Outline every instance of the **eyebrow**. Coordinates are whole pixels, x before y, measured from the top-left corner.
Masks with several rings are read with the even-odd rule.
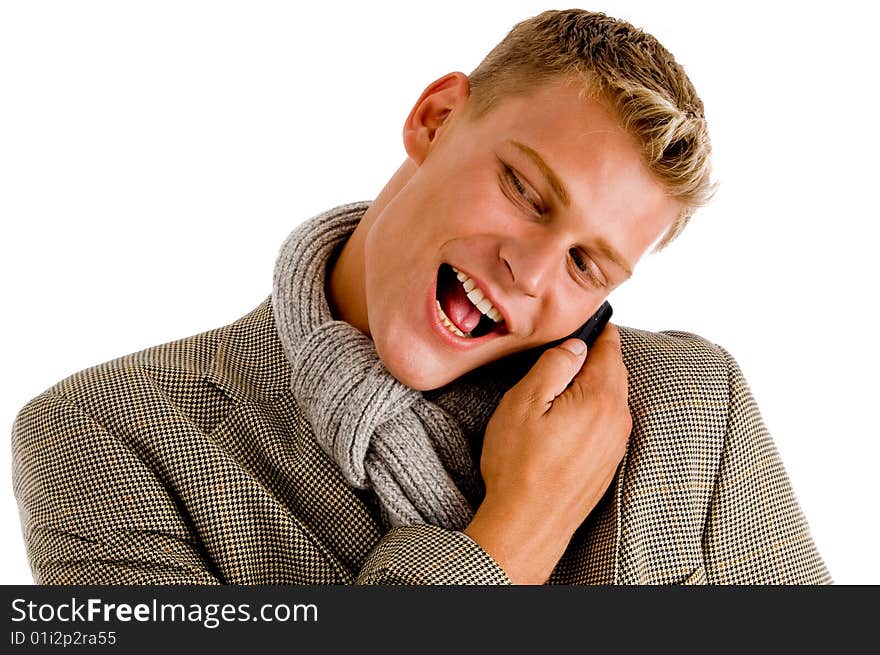
[[[604,255],[627,273],[627,279],[632,277],[633,273],[631,268],[619,253],[611,247],[609,243],[603,239],[599,238],[597,241],[597,247]]]
[[[508,139],[508,143],[514,146],[530,158],[539,169],[547,181],[554,192],[565,207],[570,209],[570,200],[569,195],[565,186],[552,169],[534,149],[513,139]]]
[[[570,197],[565,186],[549,165],[543,159],[538,152],[526,145],[513,139],[508,139],[507,142],[515,147],[531,159],[541,172],[554,192],[565,207],[570,209]],[[606,258],[610,260],[627,273],[627,278],[632,277],[632,269],[621,255],[604,239],[599,238],[596,243],[598,248]]]

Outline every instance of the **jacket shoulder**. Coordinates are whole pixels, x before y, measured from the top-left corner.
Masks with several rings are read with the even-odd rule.
[[[276,395],[282,388],[284,357],[275,331],[270,296],[255,308],[230,324],[124,355],[78,371],[57,382],[28,402],[19,414],[52,397],[64,397],[107,428],[115,423],[132,421],[137,414],[158,406],[173,407],[183,416],[208,432],[235,401],[245,398],[262,398]]]
[[[729,395],[729,356],[720,346],[697,334],[684,331],[672,330],[653,332],[618,325],[623,358],[629,373],[630,401],[634,409],[674,405],[685,401],[691,404],[697,402],[726,414]]]

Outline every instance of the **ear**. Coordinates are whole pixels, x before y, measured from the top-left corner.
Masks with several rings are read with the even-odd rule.
[[[467,76],[460,72],[451,72],[433,82],[425,89],[411,111],[405,122],[403,132],[404,145],[408,155],[417,165],[421,165],[441,131],[454,111],[462,109],[465,105],[469,96],[469,82]]]

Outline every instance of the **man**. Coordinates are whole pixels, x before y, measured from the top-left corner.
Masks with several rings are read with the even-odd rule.
[[[688,333],[651,333],[608,325],[588,355],[575,339],[545,348],[574,331],[632,271],[647,249],[669,243],[710,195],[709,145],[701,101],[680,66],[652,36],[598,13],[549,11],[516,26],[470,76],[450,72],[427,87],[404,122],[406,160],[373,202],[342,205],[303,223],[285,240],[276,263],[272,296],[234,324],[107,362],[64,379],[23,407],[13,428],[14,479],[32,571],[41,583],[327,584],[344,583],[824,583],[830,580],[741,372],[726,350]]]

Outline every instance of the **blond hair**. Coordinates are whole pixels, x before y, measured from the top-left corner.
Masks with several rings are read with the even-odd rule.
[[[582,86],[582,94],[605,102],[625,131],[639,142],[645,163],[669,195],[682,203],[682,211],[653,250],[658,252],[679,235],[696,209],[709,201],[718,185],[710,180],[710,144],[703,104],[681,65],[653,36],[624,21],[609,17],[600,12],[571,9],[547,11],[517,24],[468,77],[471,89],[468,113],[476,120],[486,115],[507,96],[525,93],[545,83],[564,78],[576,79]]]

